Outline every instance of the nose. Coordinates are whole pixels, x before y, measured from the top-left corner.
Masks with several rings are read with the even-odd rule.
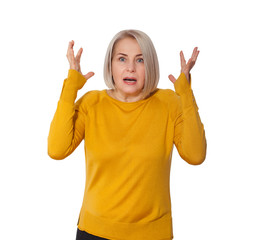
[[[127,66],[127,70],[130,72],[135,72],[135,63],[133,62],[129,62]]]

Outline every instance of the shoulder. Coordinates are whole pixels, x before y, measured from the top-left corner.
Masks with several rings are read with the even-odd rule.
[[[160,101],[167,109],[172,119],[175,119],[176,117],[179,113],[181,108],[181,104],[180,97],[174,90],[170,89],[158,89],[156,96]]]
[[[86,92],[83,96],[78,99],[75,105],[76,105],[76,108],[78,108],[84,111],[87,111],[88,108],[92,107],[98,103],[98,101],[99,103],[101,98],[102,92],[102,90],[93,90]]]
[[[171,103],[178,102],[180,98],[178,94],[174,91],[171,89],[158,89],[157,93],[157,97],[162,101],[164,101],[168,103]]]

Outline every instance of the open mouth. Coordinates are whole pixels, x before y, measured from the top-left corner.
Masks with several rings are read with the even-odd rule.
[[[134,84],[137,80],[134,78],[125,78],[123,79],[125,83],[129,83]]]

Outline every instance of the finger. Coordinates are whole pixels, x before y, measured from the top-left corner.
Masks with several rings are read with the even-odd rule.
[[[194,49],[192,56],[189,60],[186,66],[187,66],[188,71],[190,71],[194,66],[196,62],[199,52],[197,49],[198,48]]]
[[[74,52],[73,48],[74,44],[74,41],[73,40],[69,42],[69,44],[67,54],[67,58],[69,62],[70,66],[70,67],[74,69],[76,67]]]
[[[198,48],[199,47],[195,47],[193,51],[191,59],[192,58],[195,62],[197,58],[199,53]]]
[[[201,51],[197,51],[195,58],[195,62],[196,61],[198,56],[200,52]]]
[[[181,50],[180,54],[181,66],[182,70],[185,66],[186,64],[186,61],[183,53]]]
[[[195,47],[193,51],[192,56],[193,57],[196,55],[198,47]]]
[[[199,50],[198,52],[198,47],[195,47],[193,51],[192,55],[190,59],[191,60],[194,62],[196,62],[197,56],[198,58]]]
[[[168,77],[171,82],[174,83],[176,82],[176,79],[171,73]]]
[[[70,41],[70,47],[73,48],[74,46],[74,40]]]
[[[74,41],[73,40],[69,42],[69,44],[67,52],[67,57],[71,57],[69,58],[73,57],[74,59],[74,52],[73,48],[74,44]]]
[[[93,76],[94,76],[95,73],[93,72],[89,72],[85,75],[83,75],[85,78],[87,80]]]
[[[83,50],[84,49],[80,48],[76,56],[76,61],[79,62],[80,62],[80,60]]]
[[[69,50],[73,49],[74,43],[73,39],[72,41],[69,42],[68,49]]]
[[[195,61],[191,58],[190,58],[186,66],[187,66],[188,72],[191,70],[195,63]]]
[[[182,62],[186,63],[186,61],[182,50],[180,53],[180,57]]]

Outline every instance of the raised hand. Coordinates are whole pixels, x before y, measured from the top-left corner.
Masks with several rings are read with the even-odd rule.
[[[189,75],[191,70],[195,64],[198,56],[199,52],[197,47],[195,47],[192,54],[191,58],[189,59],[187,63],[186,62],[184,55],[182,51],[180,52],[181,68],[181,73],[182,71],[185,75],[189,83],[189,80],[190,82]],[[176,78],[171,74],[168,76],[171,82],[174,83],[176,80]]]
[[[87,80],[94,75],[94,72],[89,72],[85,75],[82,74],[80,64],[80,60],[83,50],[83,48],[80,48],[75,58],[73,47],[74,45],[74,40],[70,41],[68,46],[67,55],[66,55],[70,65],[70,69],[73,69],[81,73],[86,79]]]

